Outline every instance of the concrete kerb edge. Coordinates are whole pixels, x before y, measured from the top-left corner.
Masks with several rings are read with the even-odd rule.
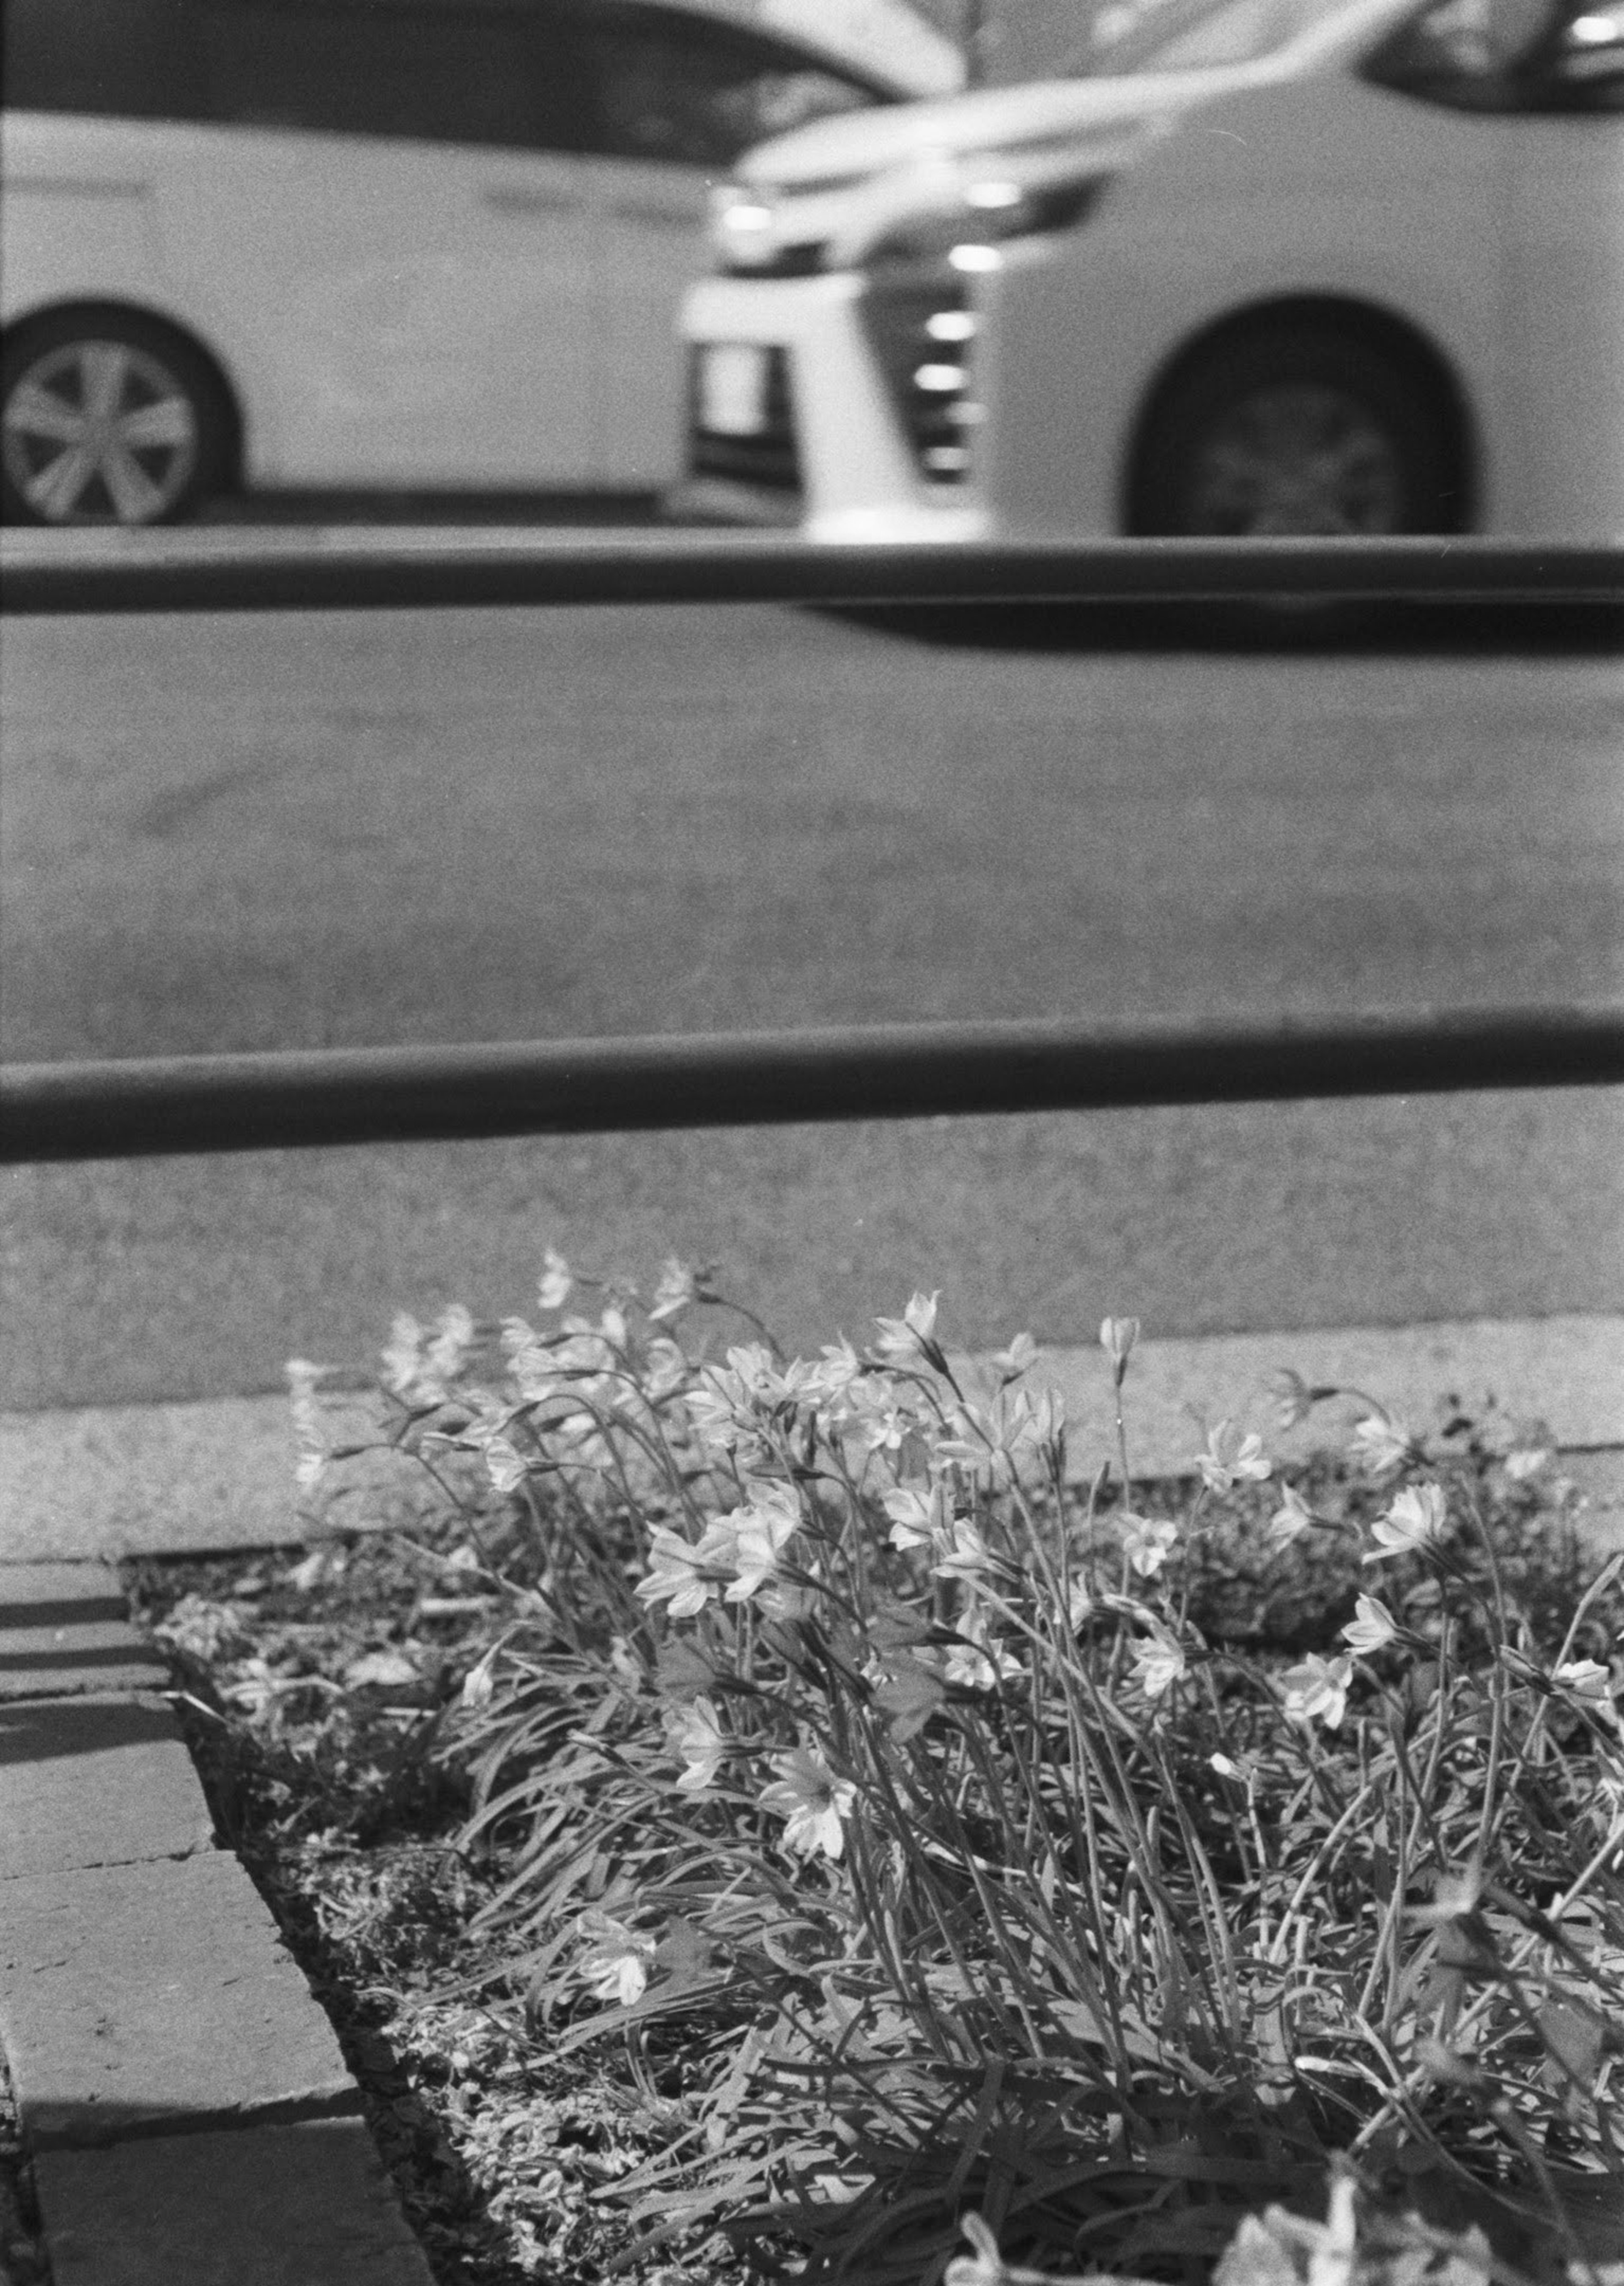
[[[1400,1328],[1358,1328],[1141,1341],[1133,1356],[1126,1393],[1131,1458],[1136,1476],[1150,1480],[1188,1475],[1209,1424],[1221,1416],[1264,1431],[1268,1447],[1284,1460],[1302,1459],[1326,1433],[1320,1421],[1281,1439],[1270,1420],[1269,1376],[1288,1365],[1312,1383],[1355,1386],[1421,1427],[1436,1399],[1451,1393],[1470,1409],[1493,1398],[1518,1417],[1541,1420],[1564,1454],[1624,1449],[1624,1316],[1568,1316],[1527,1320],[1454,1320]],[[335,1528],[301,1513],[295,1485],[296,1446],[287,1399],[276,1395],[0,1415],[0,1562],[212,1553],[302,1543]],[[1079,1344],[1044,1350],[1028,1386],[1057,1388],[1063,1397],[1078,1476],[1115,1450],[1108,1375],[1098,1347]]]

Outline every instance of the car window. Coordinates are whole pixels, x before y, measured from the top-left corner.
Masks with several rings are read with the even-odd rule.
[[[1250,61],[1273,51],[1310,27],[1319,17],[1338,12],[1347,0],[1113,0],[1095,16],[1087,39],[1069,52],[1062,69],[1072,76],[1110,76],[1200,69]]]
[[[1574,4],[1573,0],[1430,0],[1380,46],[1365,67],[1365,77],[1404,93],[1455,107],[1500,111],[1614,108],[1624,106],[1624,24],[1616,10]]]
[[[555,37],[539,38],[532,9],[352,4],[305,0],[194,0],[210,117],[221,122],[340,134],[523,148],[572,150],[581,147],[586,128],[579,61],[564,20]]]
[[[4,11],[4,94],[7,108],[145,119],[194,116],[201,96],[196,60],[183,0],[7,0]]]
[[[611,156],[675,162],[713,170],[724,169],[749,145],[794,126],[881,100],[879,91],[854,77],[809,62],[789,46],[658,8],[601,4],[579,19],[596,86],[597,148]]]

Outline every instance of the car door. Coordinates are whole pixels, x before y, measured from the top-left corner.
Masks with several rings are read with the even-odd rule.
[[[1570,0],[1521,78],[1507,212],[1508,318],[1513,367],[1524,378],[1518,405],[1527,489],[1517,522],[1523,530],[1581,537],[1624,538],[1624,7]]]
[[[165,250],[232,362],[252,374],[247,452],[256,481],[393,485],[579,484],[595,476],[603,251],[573,49],[542,36],[546,1],[471,7],[443,0],[193,0],[211,124],[191,163],[172,169],[162,198]]]
[[[607,480],[628,485],[662,485],[676,477],[682,467],[686,411],[684,364],[678,339],[678,315],[685,289],[709,267],[703,228],[707,197],[744,149],[771,134],[879,99],[877,89],[784,43],[679,10],[623,0],[595,0],[580,20],[595,97],[597,164],[608,288],[598,449]]]

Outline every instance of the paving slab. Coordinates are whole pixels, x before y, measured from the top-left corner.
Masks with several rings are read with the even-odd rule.
[[[5,1886],[0,1917],[0,2035],[12,2072],[25,2139],[33,2150],[96,2147],[129,2138],[244,2123],[277,2124],[354,2112],[360,2101],[330,2026],[245,1871],[233,1855],[218,1851],[184,1858],[18,1877]]]
[[[212,1823],[196,1772],[169,1706],[155,1698],[126,1696],[22,1701],[0,1706],[0,1883],[25,1876],[198,1854],[212,1848]]]
[[[11,1564],[0,1569],[0,1703],[76,1695],[161,1690],[169,1682],[165,1665],[151,1645],[129,1622],[126,1604],[113,1570],[101,1562]]]
[[[396,2203],[393,2191],[363,2122],[346,2120],[150,2140],[94,2152],[48,2151],[35,2161],[35,2179],[55,2286],[432,2286],[430,2271]]]

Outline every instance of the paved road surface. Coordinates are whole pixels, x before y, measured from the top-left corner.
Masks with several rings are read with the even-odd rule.
[[[768,608],[12,622],[6,634],[3,899],[5,1053],[33,1057],[972,1015],[1240,1013],[1615,997],[1623,976],[1624,673],[1616,656],[1502,618],[1465,642],[1272,656],[1101,619],[1092,638],[1026,618],[950,646],[879,624]],[[894,1304],[915,1281],[945,1288],[957,1336],[1078,1335],[1108,1307],[1136,1310],[1163,1333],[1612,1308],[1624,1284],[1618,1097],[1538,1095],[452,1147],[23,1171],[6,1178],[3,1266],[11,1297],[0,1400],[22,1404],[264,1388],[287,1354],[364,1352],[398,1306],[522,1307],[542,1243],[648,1273],[669,1247],[716,1257],[804,1343]]]

